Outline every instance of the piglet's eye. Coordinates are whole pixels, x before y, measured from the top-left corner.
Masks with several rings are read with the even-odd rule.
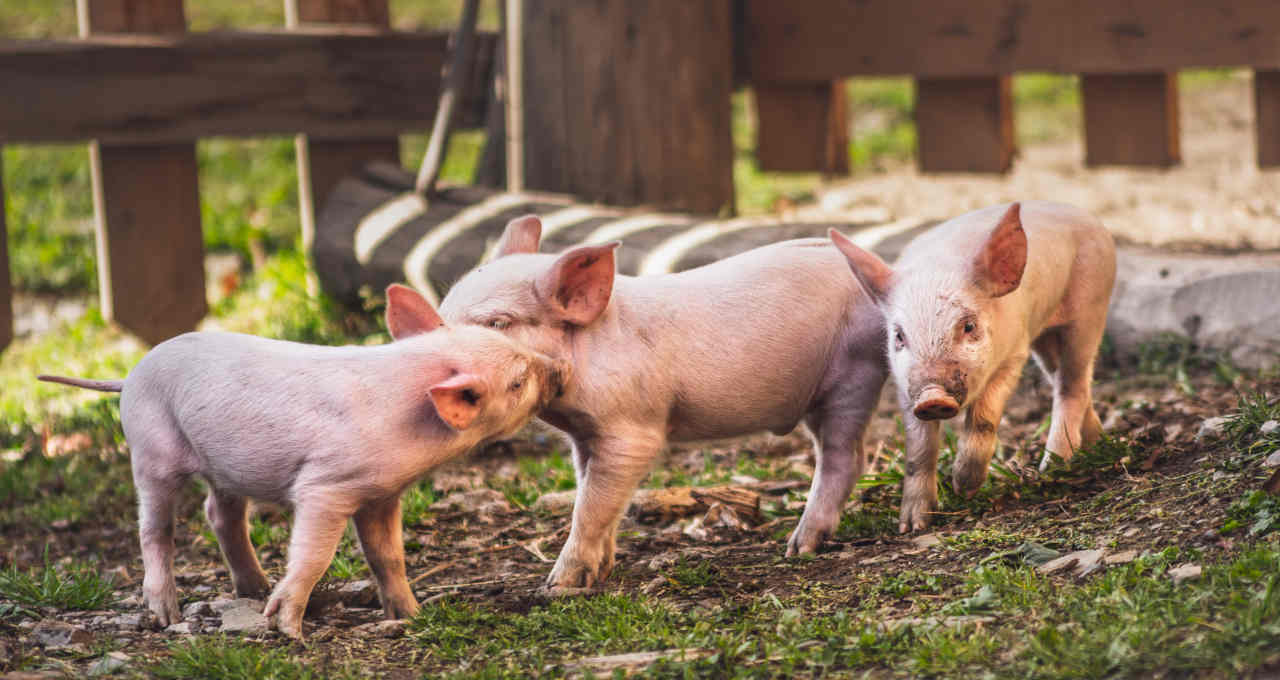
[[[511,383],[510,387],[510,391],[514,392],[520,390],[523,386],[523,380],[516,380]]]
[[[510,320],[499,317],[489,319],[485,322],[484,326],[497,330],[504,330],[510,326]]]
[[[901,349],[906,346],[906,341],[905,336],[901,328],[895,328],[895,349]]]
[[[972,321],[965,321],[963,328],[964,333],[972,333],[976,328],[976,324]]]

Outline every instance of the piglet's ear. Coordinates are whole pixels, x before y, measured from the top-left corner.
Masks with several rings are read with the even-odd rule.
[[[470,374],[457,374],[429,389],[430,396],[440,418],[453,429],[459,431],[467,429],[473,422],[479,413],[485,397],[478,379]]]
[[[588,325],[597,319],[608,305],[614,282],[616,268],[614,252],[621,242],[614,242],[606,245],[577,247],[562,254],[550,269],[539,277],[536,284],[538,294],[560,320],[580,326]]]
[[[441,326],[443,322],[434,308],[422,295],[413,289],[399,284],[391,284],[386,290],[387,303],[386,312],[386,321],[388,329],[393,338],[398,340],[414,335],[429,332]]]
[[[852,272],[862,288],[875,303],[880,304],[884,302],[892,285],[893,271],[883,260],[873,253],[858,246],[835,229],[830,229],[828,235],[838,249],[845,257]]]
[[[499,258],[513,254],[529,254],[538,252],[542,226],[540,220],[536,215],[526,215],[512,220],[507,224],[501,237],[493,252],[493,258]]]
[[[1020,203],[1013,203],[1001,218],[974,261],[974,278],[978,287],[992,297],[1000,297],[1017,289],[1023,275],[1027,259],[1027,239],[1020,220]]]

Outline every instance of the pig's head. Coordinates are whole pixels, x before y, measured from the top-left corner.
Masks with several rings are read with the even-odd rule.
[[[597,322],[608,309],[613,289],[616,268],[614,252],[619,243],[575,247],[559,255],[538,253],[542,225],[536,216],[516,218],[507,225],[491,260],[470,271],[452,287],[440,306],[441,316],[451,325],[474,325],[494,329],[536,350],[557,358],[571,359],[574,335]]]
[[[419,293],[405,286],[393,285],[387,289],[386,318],[388,329],[395,340],[408,342],[425,334],[433,336],[433,364],[446,364],[448,371],[426,389],[438,416],[451,428],[477,442],[509,437],[526,424],[533,415],[561,394],[571,375],[572,365],[525,347],[500,333],[481,327],[446,327],[430,303]]]
[[[999,219],[963,267],[950,267],[941,263],[918,262],[896,272],[874,254],[864,250],[833,229],[829,235],[847,259],[858,282],[883,312],[886,322],[890,366],[907,407],[921,420],[945,419],[954,416],[981,392],[995,367],[991,325],[999,320],[997,300],[1019,288],[1027,256],[1027,242],[1020,220],[1020,204],[1014,203]],[[958,243],[955,248],[971,251],[974,244]]]

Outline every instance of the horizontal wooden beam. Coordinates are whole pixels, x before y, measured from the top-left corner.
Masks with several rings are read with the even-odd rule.
[[[305,133],[315,138],[370,138],[429,128],[439,96],[441,72],[447,53],[447,34],[404,33],[343,27],[284,32],[221,32],[160,37],[143,36],[107,37],[62,41],[0,41],[0,143],[96,140],[113,143],[168,143],[205,137]],[[463,127],[481,126],[496,36],[490,32],[478,36],[468,96],[459,109]]]
[[[1070,73],[1121,73],[1229,66],[1280,67],[1280,3],[1267,0],[1131,0],[893,0],[808,0],[804,2],[746,0],[745,46],[750,81],[825,81],[845,76],[896,75],[943,77],[1007,74],[1017,71],[1052,71]]]

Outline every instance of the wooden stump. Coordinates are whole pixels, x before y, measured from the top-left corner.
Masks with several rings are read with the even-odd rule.
[[[758,83],[753,88],[758,123],[757,132],[756,155],[760,171],[821,172],[828,175],[849,174],[849,140],[844,79],[829,82],[801,83]]]
[[[654,0],[647,2],[612,0],[584,3],[569,0],[542,0],[523,4],[523,164],[526,188],[572,194],[588,200],[626,206],[641,204],[707,214],[733,207],[733,194],[730,96],[733,80],[731,0]]]
[[[1256,116],[1257,163],[1262,167],[1273,167],[1280,166],[1280,70],[1256,70],[1254,74],[1254,84]]]
[[[917,128],[918,164],[922,172],[970,172],[1003,173],[1010,169],[1015,149],[1011,86],[1011,78],[1007,76],[980,77],[920,78],[916,80],[915,123]]]
[[[295,138],[299,185],[300,217],[304,250],[309,251],[315,238],[316,216],[338,182],[344,177],[354,174],[371,162],[382,161],[399,164],[399,138],[394,136],[363,139],[320,139],[299,133]],[[285,0],[287,26],[294,28],[307,23],[363,24],[389,29],[389,0]]]
[[[203,241],[198,193],[198,173],[195,142],[148,146],[109,145],[91,143],[91,177],[93,186],[101,304],[103,315],[153,344],[194,328],[207,311],[203,263]],[[81,36],[109,33],[184,33],[185,23],[182,0],[78,0]]]
[[[1085,74],[1081,76],[1083,103],[1086,153],[1085,163],[1089,166],[1108,165],[1124,165],[1166,167],[1180,163],[1180,148],[1176,73],[1141,73],[1137,74]]]

